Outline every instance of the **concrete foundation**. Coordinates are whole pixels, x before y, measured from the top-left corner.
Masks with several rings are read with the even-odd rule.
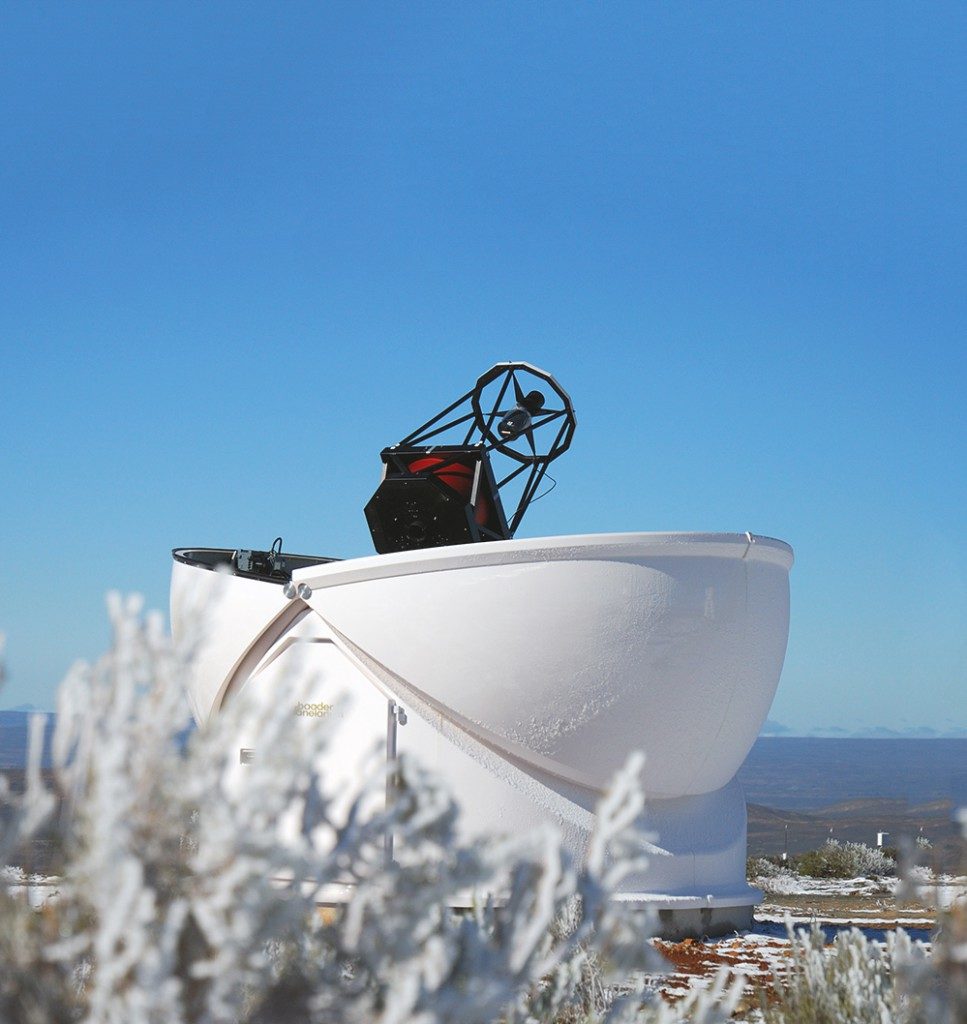
[[[658,909],[656,933],[660,938],[676,942],[686,938],[700,939],[706,937],[718,937],[751,929],[754,909],[752,905],[730,907],[709,907],[686,909]]]

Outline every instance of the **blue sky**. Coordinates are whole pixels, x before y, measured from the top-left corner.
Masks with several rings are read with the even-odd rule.
[[[523,358],[551,370],[571,393],[580,421],[573,448],[557,465],[558,489],[529,512],[519,535],[632,530],[750,530],[787,539],[796,549],[789,653],[772,717],[791,725],[967,726],[967,498],[964,337],[967,326],[967,9],[959,5],[289,4],[3,4],[0,8],[0,348],[3,372],[0,406],[0,628],[7,633],[7,705],[46,705],[73,658],[95,656],[107,642],[104,592],[141,590],[151,606],[166,608],[172,546],[266,546],[281,533],[289,550],[346,557],[372,552],[362,510],[379,477],[378,452],[469,386],[494,361]]]

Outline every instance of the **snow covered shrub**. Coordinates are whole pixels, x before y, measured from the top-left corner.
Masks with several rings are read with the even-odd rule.
[[[794,859],[794,867],[799,874],[819,878],[837,878],[876,877],[896,874],[896,862],[881,851],[861,843],[848,842],[843,844],[831,838],[820,848],[800,855]]]
[[[706,1024],[726,1018],[739,994],[720,983],[673,1008],[654,1003],[641,1015],[642,998],[628,980],[635,969],[658,967],[645,918],[608,898],[625,874],[641,866],[639,762],[629,764],[599,808],[595,833],[584,863],[574,863],[551,829],[464,845],[456,837],[457,809],[445,791],[415,765],[402,762],[397,797],[384,807],[385,776],[377,774],[338,815],[325,778],[313,767],[327,741],[326,727],[292,731],[291,709],[305,691],[291,679],[259,723],[259,752],[239,786],[237,737],[248,712],[244,698],[234,699],[213,725],[177,742],[187,718],[181,683],[188,655],[171,647],[158,616],[143,616],[138,600],[110,599],[114,646],[95,666],[77,665],[60,689],[53,747],[53,785],[45,787],[39,762],[42,721],[34,721],[25,794],[2,793],[6,808],[0,839],[0,864],[59,814],[65,865],[56,896],[34,911],[16,885],[0,890],[0,1020],[44,1024],[82,1020],[91,1024],[349,1022],[394,1024],[472,1021],[634,1020],[664,1024],[686,1017]],[[343,912],[321,916],[317,906],[324,886],[351,882],[355,893]],[[469,891],[477,895],[469,913],[453,913],[454,898]],[[396,835],[396,860],[388,865],[383,842],[389,829]],[[277,823],[284,819],[292,825],[283,840]]]
[[[841,844],[837,841],[830,839],[819,849],[808,851],[795,857],[793,861],[794,869],[801,875],[818,878],[846,878],[851,877]]]
[[[764,892],[771,895],[792,895],[802,893],[805,888],[802,877],[788,870],[782,873],[769,877],[756,878],[753,883]]]
[[[967,1022],[967,907],[962,905],[948,914],[929,957],[923,944],[912,941],[902,928],[888,934],[883,945],[868,939],[857,929],[840,932],[831,947],[825,945],[823,933],[815,924],[809,933],[790,933],[792,960],[787,976],[778,982],[769,1000],[763,1000],[764,1024],[958,1024]]]
[[[870,941],[857,929],[840,932],[831,947],[827,949],[823,932],[815,924],[809,932],[790,933],[792,961],[788,976],[777,986],[774,1002],[764,1002],[763,1011],[766,1024],[897,1024],[921,1019],[909,1014],[913,1009],[911,998],[901,993],[895,962],[923,963],[925,956],[922,946],[911,942],[905,932],[899,931],[890,935],[884,948]]]
[[[809,933],[794,933],[791,928],[792,968],[776,985],[770,1000],[763,1002],[764,1024],[839,1024],[846,1021],[862,1024],[963,1024],[967,1021],[967,902],[961,901],[938,915],[938,925],[929,956],[922,944],[913,942],[902,928],[888,934],[885,944],[873,942],[856,929],[840,933],[831,947],[825,947],[823,934],[815,925]],[[900,900],[916,892],[917,879],[906,872],[896,893]],[[965,840],[967,837],[967,809],[958,813]]]
[[[746,866],[748,879],[763,878],[773,877],[787,870],[779,863],[772,859],[760,857],[748,857]]]
[[[895,858],[889,856],[884,850],[872,847],[862,843],[847,842],[843,845],[846,858],[853,877],[879,877],[896,875],[897,867]]]
[[[747,864],[747,877],[750,883],[767,893],[778,895],[798,893],[803,891],[803,882],[800,876],[783,864],[767,858],[749,858]]]

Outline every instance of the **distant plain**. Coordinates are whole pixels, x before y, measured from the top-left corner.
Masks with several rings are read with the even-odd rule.
[[[769,855],[785,852],[796,853],[819,846],[829,838],[875,845],[878,832],[889,833],[884,842],[894,846],[905,837],[925,836],[932,843],[939,866],[957,868],[962,849],[952,815],[957,808],[967,806],[967,739],[856,739],[760,737],[739,773],[749,806],[749,855]]]

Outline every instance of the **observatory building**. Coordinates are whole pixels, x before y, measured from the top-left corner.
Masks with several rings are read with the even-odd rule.
[[[327,707],[340,692],[354,697],[338,721],[327,757],[338,781],[377,740],[412,755],[444,778],[462,807],[461,823],[466,835],[527,829],[540,819],[555,823],[578,858],[586,848],[597,800],[632,751],[645,751],[646,827],[654,837],[646,871],[628,880],[620,898],[658,909],[660,929],[668,936],[722,932],[748,926],[759,892],[746,884],[746,807],[736,776],[768,713],[780,675],[788,636],[790,546],[752,533],[632,533],[513,539],[522,517],[547,478],[547,466],[568,448],[577,425],[570,399],[553,377],[527,363],[502,363],[481,376],[473,389],[382,454],[383,478],[365,510],[378,555],[346,560],[287,554],[278,540],[271,550],[184,548],[175,550],[170,607],[174,634],[188,632],[188,616],[206,608],[208,631],[193,668],[188,691],[196,719],[203,724],[244,688],[267,695],[295,665],[311,664],[317,682],[306,706]]]

